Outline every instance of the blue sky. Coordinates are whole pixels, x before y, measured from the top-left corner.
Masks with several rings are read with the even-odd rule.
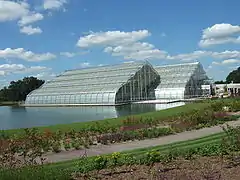
[[[154,0],[123,0],[119,1],[113,0],[98,1],[94,0],[0,0],[0,87],[7,84],[12,80],[16,80],[31,75],[47,80],[67,69],[79,68],[128,62],[138,60],[148,60],[155,65],[183,63],[198,61],[202,63],[208,75],[216,80],[224,79],[228,73],[240,65],[240,1],[236,0],[207,0],[195,1],[185,0],[181,1],[171,0],[166,1]]]

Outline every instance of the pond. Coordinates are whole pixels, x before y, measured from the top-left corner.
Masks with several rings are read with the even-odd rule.
[[[108,118],[113,118],[130,115],[160,110],[174,107],[186,104],[182,102],[176,102],[178,103],[162,104],[135,104],[119,106],[92,106],[70,107],[18,107],[4,106],[0,107],[0,129],[3,130],[9,129],[24,128],[41,126],[45,126],[57,124],[66,124],[70,123],[87,121],[100,120]]]

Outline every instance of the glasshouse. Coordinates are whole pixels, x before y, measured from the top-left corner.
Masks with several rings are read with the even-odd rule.
[[[80,104],[103,105],[112,105],[129,103],[131,102],[145,100],[151,100],[155,99],[155,90],[160,82],[160,76],[150,63],[144,61],[144,62],[125,63],[117,65],[71,70],[66,71],[52,80],[45,83],[39,88],[31,92],[26,98],[25,105],[76,105]]]
[[[161,82],[157,88],[155,89],[155,93],[156,99],[184,99],[198,97],[202,95],[202,92],[201,87],[208,79],[204,70],[202,66],[199,62],[195,62],[193,63],[177,64],[173,65],[159,66],[154,67],[158,73],[159,73],[161,78]]]

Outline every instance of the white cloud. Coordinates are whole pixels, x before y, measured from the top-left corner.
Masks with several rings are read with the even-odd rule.
[[[240,26],[222,23],[223,24],[216,24],[203,30],[202,38],[199,43],[199,46],[202,47],[208,47],[214,45],[224,44],[229,43],[240,43]]]
[[[116,46],[126,44],[133,43],[137,41],[141,40],[149,36],[150,36],[150,32],[147,30],[140,30],[138,31],[126,32],[120,31],[116,31],[98,32],[96,33],[92,32],[88,35],[81,37],[80,38],[77,43],[77,46],[82,47],[90,47],[99,45],[100,46]]]
[[[34,22],[42,20],[44,17],[42,14],[34,12],[30,10],[30,6],[25,0],[19,1],[13,2],[15,1],[5,0],[0,0],[0,22],[11,21],[13,21],[18,20],[18,24],[20,27],[20,32],[25,34],[30,35],[42,33],[42,31],[39,27],[33,28],[30,24],[34,23]],[[28,25],[30,26],[25,26]]]
[[[20,32],[24,34],[30,35],[37,34],[41,34],[42,32],[42,31],[39,27],[35,27],[35,28],[30,25],[29,26],[25,26],[20,29]]]
[[[44,17],[42,14],[38,13],[33,13],[31,14],[27,14],[29,15],[22,16],[21,21],[20,19],[18,23],[19,25],[20,26],[24,26],[28,24],[34,23],[34,22],[42,20]]]
[[[89,62],[83,62],[85,63],[81,63],[80,66],[82,68],[86,68],[91,66]]]
[[[115,31],[99,32],[97,33],[91,32],[87,35],[80,38],[77,43],[77,46],[81,47],[85,47],[100,46],[104,47],[104,52],[109,53],[113,56],[123,56],[125,60],[126,59],[144,60],[149,59],[162,59],[166,57],[167,53],[156,48],[152,44],[145,42],[141,42],[139,41],[151,35],[149,31],[147,30],[141,30],[137,31],[126,32],[120,31]]]
[[[7,0],[0,0],[0,22],[8,21],[17,20],[26,15],[29,13],[29,5],[25,2],[15,2]]]
[[[199,59],[208,57],[216,59],[227,59],[240,58],[240,51],[225,51],[221,52],[203,51],[195,51],[191,53],[180,54],[172,56],[168,55],[167,58],[167,59],[171,60],[175,60],[188,61],[199,60]]]
[[[70,58],[74,57],[78,55],[83,55],[89,53],[89,51],[84,51],[80,52],[60,52],[60,55],[63,56]]]
[[[180,54],[173,56],[167,56],[167,59],[172,60],[190,61],[197,60],[204,57],[210,56],[213,53],[209,51],[195,51],[191,53],[181,54]]]
[[[65,56],[70,58],[76,56],[76,53],[66,52],[61,52],[60,55]]]
[[[27,51],[22,48],[13,49],[9,48],[5,48],[7,49],[0,50],[0,58],[13,58],[20,59],[33,62],[49,60],[56,58],[56,56],[54,54],[50,53],[36,54],[31,51]]]
[[[133,52],[142,51],[140,50],[145,51],[150,50],[154,48],[155,47],[151,44],[143,42],[144,43],[137,42],[136,43],[120,45],[121,46],[112,47],[110,46],[105,48],[104,51],[105,52],[110,53],[114,56],[124,56],[129,54]]]
[[[51,70],[51,68],[49,68],[42,66],[33,66],[27,67],[22,64],[3,64],[1,65],[0,66],[0,71],[4,73],[1,74],[5,75],[14,74],[26,74],[36,72],[42,72]]]
[[[111,53],[112,56],[123,56],[125,60],[126,59],[144,60],[151,59],[162,59],[166,57],[167,55],[168,54],[164,51],[160,51],[160,50],[155,48],[154,45],[144,42],[137,42],[135,43],[122,45],[114,47],[106,47],[104,50],[104,52]]]
[[[223,24],[216,24],[211,27],[204,29],[203,32],[202,38],[204,39],[217,38],[226,37],[236,34],[240,33],[240,26],[235,26],[230,24],[226,24],[222,23]]]
[[[164,59],[166,57],[167,53],[165,51],[161,51],[158,49],[152,49],[150,50],[141,50],[133,52],[126,56],[123,57],[126,59],[142,60],[158,59]]]
[[[5,71],[1,70],[0,71],[0,76],[4,76],[5,75]]]
[[[67,3],[67,1],[65,0],[44,0],[44,4],[43,5],[44,9],[48,10],[51,9],[59,9],[63,7],[63,5]]]
[[[39,79],[46,80],[46,81],[50,80],[55,77],[56,77],[56,74],[55,73],[44,71],[46,72],[41,72],[35,75],[31,75],[34,77],[38,78]]]
[[[240,60],[236,59],[227,59],[225,60],[221,61],[223,62],[219,62],[213,61],[212,64],[217,65],[225,65],[236,64],[240,64]]]
[[[214,61],[211,63],[214,65],[220,65],[222,63]]]
[[[235,51],[237,50],[233,51],[230,51],[226,50],[228,51],[218,52],[213,52],[212,55],[213,58],[224,59],[231,59],[236,58],[240,59],[240,51]]]
[[[136,62],[134,61],[126,61],[122,63],[126,64],[130,64]]]
[[[229,59],[222,61],[222,64],[232,64],[239,63],[240,65],[240,60],[234,59]]]

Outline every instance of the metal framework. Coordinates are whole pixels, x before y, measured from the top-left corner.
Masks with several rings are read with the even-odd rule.
[[[196,63],[191,63],[179,64],[163,66],[156,66],[155,68],[160,75],[161,77],[161,82],[157,88],[155,90],[156,99],[183,99],[197,97],[202,95],[201,85],[205,82],[208,78],[202,66],[199,62],[194,62]]]
[[[106,66],[91,68],[72,70],[65,71],[62,75],[58,76],[54,79],[44,84],[38,89],[31,92],[26,98],[25,105],[65,105],[69,104],[74,105],[81,104],[111,105],[128,103],[143,100],[150,100],[155,99],[154,89],[160,84],[160,76],[150,64],[144,61],[144,62],[125,63],[118,65]]]

